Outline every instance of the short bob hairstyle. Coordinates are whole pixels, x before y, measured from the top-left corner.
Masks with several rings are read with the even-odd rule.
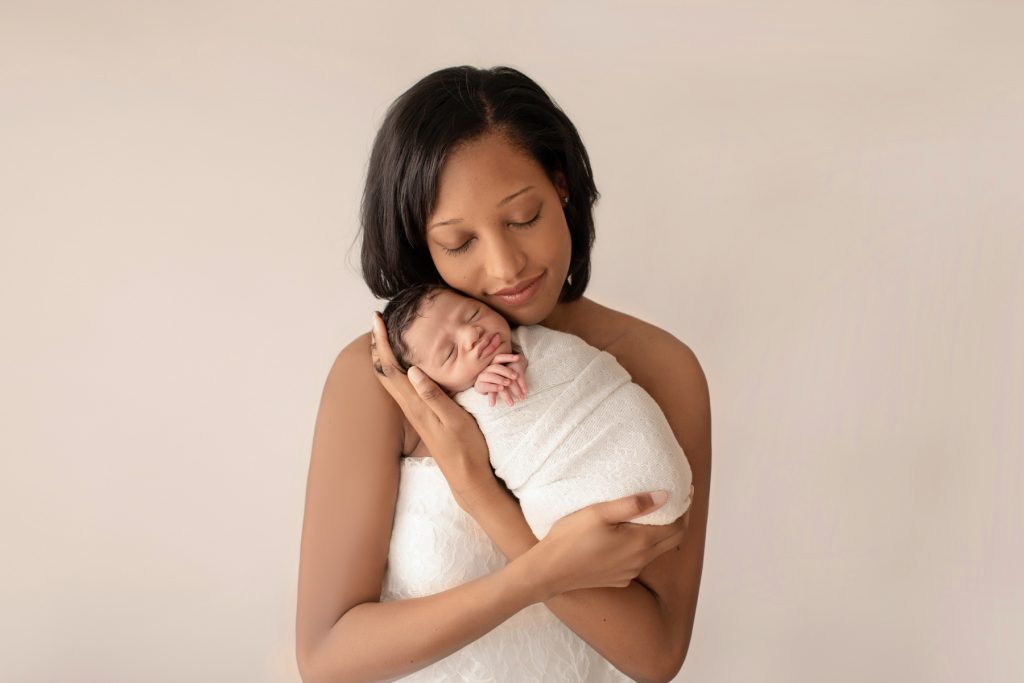
[[[595,237],[592,207],[600,196],[594,182],[588,154],[574,125],[538,84],[513,67],[499,66],[489,69],[460,66],[435,71],[420,80],[391,103],[373,143],[360,210],[363,235],[361,255],[362,274],[373,295],[379,299],[390,299],[414,284],[445,284],[433,263],[425,238],[425,225],[436,204],[438,180],[448,154],[459,145],[493,131],[531,155],[541,165],[553,183],[557,170],[565,174],[569,199],[565,214],[572,244],[569,273],[558,300],[564,302],[580,299],[590,278],[590,256]]]

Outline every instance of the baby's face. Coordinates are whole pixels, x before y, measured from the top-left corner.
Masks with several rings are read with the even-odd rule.
[[[477,377],[492,361],[495,356],[502,353],[511,353],[511,336],[509,324],[500,314],[481,302],[444,289],[431,301],[425,301],[419,313],[402,336],[410,351],[409,360],[450,393],[457,393],[473,386]]]

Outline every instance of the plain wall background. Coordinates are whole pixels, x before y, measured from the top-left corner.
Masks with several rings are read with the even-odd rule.
[[[711,511],[696,631],[679,681],[1005,681],[1024,677],[1023,503],[1024,335],[1024,93],[1021,3],[974,0],[886,2],[610,2],[421,3],[45,2],[0,3],[0,383],[1,679],[5,681],[296,681],[293,636],[299,537],[312,430],[322,384],[337,351],[368,328],[374,301],[358,275],[357,210],[370,144],[387,105],[421,76],[450,64],[515,65],[539,82],[574,120],[590,152],[600,192],[591,299],[659,324],[694,349],[710,381],[714,433]]]

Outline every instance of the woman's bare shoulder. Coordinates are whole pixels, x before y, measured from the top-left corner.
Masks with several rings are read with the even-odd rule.
[[[673,376],[683,373],[699,386],[702,382],[703,372],[696,355],[688,345],[666,330],[632,315],[589,301],[588,306],[588,317],[592,326],[603,331],[604,346],[595,345],[613,355],[633,377],[634,381],[650,391],[649,386],[660,384],[669,376],[665,369],[671,366]]]
[[[586,304],[580,316],[579,329],[601,343],[600,348],[614,354],[618,352],[637,351],[644,352],[664,350],[664,348],[650,348],[650,344],[686,346],[672,334],[657,326],[632,315],[611,308],[590,300],[585,300]]]
[[[327,384],[355,381],[366,382],[370,379],[376,381],[371,370],[370,351],[371,334],[367,332],[356,337],[341,349],[337,354],[329,371],[327,379]]]
[[[411,427],[400,408],[383,387],[373,371],[370,351],[371,333],[367,332],[358,336],[339,351],[328,373],[324,389],[324,397],[342,394],[366,403],[366,408],[378,417],[367,423],[367,427],[385,430],[398,437],[400,455],[411,454],[419,443],[419,437]]]

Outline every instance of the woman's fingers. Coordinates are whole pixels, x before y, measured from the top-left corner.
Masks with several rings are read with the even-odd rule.
[[[464,409],[460,406],[450,397],[420,369],[413,365],[409,370],[408,377],[417,395],[429,408],[434,417],[447,427],[454,427],[459,421],[467,418],[472,421]]]
[[[656,542],[652,547],[653,557],[656,557],[664,552],[680,545],[685,537],[689,524],[691,508],[679,518],[670,524],[662,527],[671,531],[668,536]]]
[[[418,431],[420,427],[426,428],[429,424],[424,422],[433,416],[429,405],[425,405],[419,394],[399,365],[389,344],[385,324],[377,312],[373,313],[373,328],[371,334],[371,352],[374,368],[380,381]]]
[[[676,531],[666,538],[659,541],[652,546],[650,553],[652,560],[657,557],[666,552],[681,545],[685,537],[685,529]]]
[[[691,507],[682,515],[671,523],[663,525],[645,526],[645,530],[650,534],[649,540],[651,544],[652,558],[680,544],[685,536],[689,525]],[[642,526],[636,524],[632,526]]]

